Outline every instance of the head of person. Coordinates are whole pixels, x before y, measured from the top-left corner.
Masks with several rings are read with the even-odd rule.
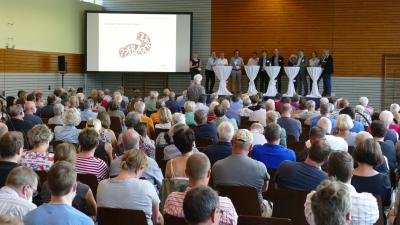
[[[360,97],[359,102],[362,106],[367,107],[369,102],[369,99],[366,97]]]
[[[283,94],[277,93],[274,98],[274,101],[277,102],[281,101],[282,95]]]
[[[186,119],[184,114],[180,113],[174,113],[172,116],[172,125],[181,124],[185,125],[186,123]]]
[[[257,58],[257,52],[253,52],[251,55],[251,56],[253,59]]]
[[[313,58],[317,58],[318,57],[318,53],[314,50],[313,52],[312,50],[312,56]]]
[[[230,107],[230,101],[227,99],[223,99],[221,102],[221,104],[224,108],[228,110]]]
[[[190,156],[187,161],[185,171],[186,175],[189,179],[189,184],[190,186],[197,185],[208,185],[211,173],[211,164],[209,158],[203,153],[197,153]]]
[[[209,114],[215,113],[215,107],[219,105],[219,102],[217,101],[212,101],[209,106]]]
[[[189,128],[182,128],[184,129],[180,129],[175,133],[173,134],[173,138],[175,146],[176,146],[181,153],[182,155],[188,153],[192,151],[194,146],[195,136],[193,130]]]
[[[185,217],[186,222],[190,225],[214,225],[219,224],[219,199],[218,195],[214,190],[209,187],[205,185],[201,185],[193,188],[188,191],[185,196],[183,203],[183,210]]]
[[[280,52],[281,51],[277,48],[275,48],[274,51],[275,56],[279,56]]]
[[[54,115],[57,116],[61,116],[64,112],[64,106],[62,104],[58,103],[56,104],[54,104],[53,109]]]
[[[303,49],[299,49],[298,51],[298,55],[301,57],[304,56],[304,50]]]
[[[214,112],[217,117],[221,117],[225,116],[225,115],[227,111],[227,109],[221,104],[214,107]]]
[[[87,110],[91,110],[94,106],[94,102],[92,98],[88,98],[90,99],[85,99],[83,103],[83,108]]]
[[[286,117],[290,116],[290,115],[292,111],[292,107],[289,103],[285,103],[281,108],[281,115]]]
[[[125,124],[127,128],[134,128],[139,122],[140,124],[141,114],[137,112],[129,112],[125,118]]]
[[[120,103],[118,101],[114,100],[112,101],[111,102],[109,106],[109,110],[112,111],[116,111],[120,109]]]
[[[6,180],[5,185],[6,186],[13,189],[17,192],[18,196],[29,201],[32,201],[32,199],[37,193],[38,177],[37,175],[31,168],[19,166],[12,169],[8,175]]]
[[[354,163],[353,158],[348,152],[344,151],[334,151],[329,156],[327,169],[330,177],[334,177],[338,180],[344,183],[350,183],[352,176]]]
[[[224,56],[224,52],[221,52],[219,55],[220,60],[221,59],[222,59],[226,58]]]
[[[47,177],[48,186],[52,197],[62,197],[67,198],[71,203],[75,196],[77,185],[77,174],[73,164],[66,161],[59,161],[52,166],[48,172]]]
[[[384,138],[386,135],[388,130],[384,123],[385,122],[383,122],[379,120],[376,120],[372,122],[370,126],[371,131],[371,135],[375,138]]]
[[[377,142],[373,139],[366,139],[358,145],[357,146],[353,153],[354,160],[356,161],[360,164],[366,164],[372,167],[378,166],[384,162],[384,159],[379,143]]]
[[[365,131],[360,131],[362,132],[357,133],[355,137],[355,142],[356,146],[357,146],[365,140],[368,139],[372,139],[373,137],[370,133]]]
[[[329,104],[329,99],[325,97],[322,97],[320,100],[320,105],[327,104]]]
[[[306,107],[308,111],[315,111],[316,104],[315,101],[311,100],[308,100],[306,103]]]
[[[265,110],[268,111],[275,111],[275,103],[272,99],[268,99],[265,104]]]
[[[279,144],[281,139],[282,131],[281,127],[278,124],[274,123],[269,123],[265,128],[265,137],[268,143],[271,144]]]
[[[165,107],[163,107],[159,109],[158,112],[160,120],[160,123],[164,124],[169,123],[171,123],[172,119],[172,114],[169,108]]]
[[[283,103],[286,104],[291,104],[292,103],[292,99],[288,97],[286,97],[283,99]]]
[[[353,121],[352,120],[350,116],[346,114],[340,114],[337,118],[337,123],[336,127],[337,131],[348,131],[354,127]]]
[[[253,135],[249,130],[245,129],[239,129],[236,133],[233,139],[233,144],[232,153],[235,154],[239,154],[248,155],[248,152],[251,150],[253,141]]]
[[[193,81],[197,84],[200,85],[202,80],[202,75],[200,74],[198,74],[193,77]]]
[[[234,50],[234,56],[237,57],[239,56],[239,50]]]
[[[347,98],[341,98],[339,99],[338,99],[337,103],[337,107],[338,109],[342,109],[349,106],[349,102]]]
[[[214,51],[212,52],[211,53],[211,57],[216,58],[216,52]]]
[[[325,104],[321,104],[320,106],[320,110],[319,108],[321,116],[328,116],[330,112],[329,105],[329,103]]]
[[[314,220],[316,225],[346,225],[350,224],[351,216],[350,214],[351,204],[350,192],[345,184],[341,182],[333,180],[325,180],[318,186],[316,192],[311,198],[311,208],[314,216]]]
[[[75,145],[68,143],[62,143],[58,145],[57,146],[55,149],[54,158],[54,162],[62,161],[66,161],[72,164],[74,164],[76,159],[76,155],[77,153]]]
[[[197,110],[196,110],[194,114],[194,118],[196,122],[198,125],[202,124],[206,124],[207,122],[207,115],[205,111],[201,109]]]
[[[99,134],[95,129],[91,128],[84,128],[79,134],[78,139],[81,150],[85,152],[88,151],[93,151],[93,153],[99,144],[99,138],[100,140]]]
[[[266,50],[262,50],[261,54],[262,54],[263,57],[266,57],[268,53],[267,52]]]
[[[2,215],[0,215],[0,224],[5,225],[25,225],[20,220],[15,217],[8,216]]]
[[[330,53],[329,49],[323,49],[323,55],[326,57],[328,57]]]
[[[297,59],[297,55],[293,54],[291,54],[289,58],[289,61],[293,63],[296,63]]]
[[[169,88],[165,88],[164,90],[163,88],[163,97],[168,97],[169,98],[171,92]]]
[[[95,118],[92,118],[88,120],[86,124],[86,128],[91,128],[93,129],[100,134],[100,133],[102,126],[101,122],[100,120]]]
[[[309,137],[310,141],[311,145],[312,144],[318,141],[319,140],[323,139],[324,141],[325,137],[325,131],[321,128],[316,126],[316,127],[311,128],[310,131]]]
[[[198,102],[205,104],[206,104],[207,96],[205,95],[200,95],[198,99]]]
[[[320,117],[322,118],[318,121],[317,126],[318,127],[324,130],[325,134],[331,134],[332,130],[332,123],[330,119],[325,117]]]
[[[350,117],[353,121],[355,118],[355,112],[354,108],[353,108],[349,106],[348,106],[346,107],[345,107],[341,110],[340,110],[339,114],[345,114],[349,116],[350,116]]]
[[[261,134],[263,135],[264,133],[264,126],[263,128],[262,124],[258,123],[252,123],[249,129],[251,132]]]
[[[36,105],[34,101],[26,101],[24,105],[24,110],[25,114],[32,114],[36,113],[37,110]]]
[[[381,112],[379,116],[379,120],[382,121],[387,128],[393,123],[394,116],[393,115],[390,111],[386,110],[385,110]]]
[[[54,104],[56,100],[56,96],[52,94],[50,94],[49,96],[48,94],[47,100],[47,104],[50,105]]]
[[[312,144],[310,149],[308,153],[308,158],[318,164],[321,165],[326,161],[328,157],[331,152],[331,148],[330,147],[324,139],[319,139]]]
[[[231,142],[234,135],[234,129],[233,125],[229,122],[227,121],[223,121],[225,122],[220,123],[217,129],[218,141],[221,142]]]
[[[0,159],[3,161],[8,161],[19,162],[20,159],[23,153],[24,143],[24,139],[22,133],[13,131],[14,132],[8,132],[3,135],[0,139]]]
[[[79,98],[76,96],[71,96],[69,99],[69,106],[72,108],[78,108],[79,106]]]
[[[65,110],[62,116],[64,124],[70,126],[77,126],[80,124],[81,120],[81,118],[79,110],[75,108],[70,108]]]
[[[254,105],[258,104],[259,100],[259,96],[257,95],[254,95],[250,96],[251,103]]]
[[[276,111],[267,111],[266,116],[266,124],[275,123],[277,123],[277,116],[275,112]]]
[[[4,135],[8,132],[8,128],[6,124],[5,123],[1,123],[0,121],[0,140],[2,136],[3,138],[3,134]]]
[[[137,124],[134,128],[138,133],[141,137],[146,137],[147,135],[147,124],[142,122],[141,122]]]
[[[18,104],[14,105],[11,105],[9,108],[9,113],[12,118],[17,119],[23,119],[24,115],[24,111],[22,105]]]
[[[155,100],[158,98],[159,94],[158,92],[153,90],[154,91],[150,91],[149,95],[150,99]]]
[[[363,113],[365,111],[365,107],[361,105],[356,105],[355,108],[355,113]]]
[[[29,129],[28,136],[29,142],[34,146],[50,145],[49,144],[53,137],[53,135],[51,131],[46,125],[42,124],[37,124],[39,125],[35,125],[30,131]]]
[[[131,149],[139,149],[140,137],[140,136],[137,131],[136,131],[132,128],[130,129],[128,129],[124,134],[123,132],[122,139],[121,148],[125,151],[127,151]]]
[[[193,101],[186,101],[184,105],[185,112],[194,112],[196,108],[195,102]]]
[[[141,177],[142,173],[148,166],[148,161],[146,155],[143,151],[135,149],[131,149],[131,150],[126,151],[123,155],[121,159],[121,171],[125,171],[132,174],[136,174],[138,178]]]
[[[102,111],[97,114],[97,120],[98,118],[101,122],[102,127],[106,129],[109,129],[111,124],[111,120],[109,115],[108,112],[104,111]]]

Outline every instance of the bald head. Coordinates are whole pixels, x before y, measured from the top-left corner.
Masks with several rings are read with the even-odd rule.
[[[324,130],[325,134],[331,134],[332,129],[332,125],[331,120],[325,117],[321,117],[321,118],[318,122],[317,126],[322,129]]]
[[[140,135],[133,129],[128,129],[122,136],[122,146],[124,151],[126,151],[132,149],[139,149],[139,145]]]
[[[24,106],[24,110],[25,114],[32,114],[36,113],[36,104],[32,101],[28,101],[26,102],[25,102]]]

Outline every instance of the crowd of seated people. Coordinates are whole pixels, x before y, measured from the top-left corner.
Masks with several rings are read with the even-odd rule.
[[[219,196],[212,188],[217,189],[220,185],[254,187],[261,217],[272,217],[274,208],[273,190],[301,191],[309,193],[301,210],[309,224],[323,224],[325,210],[335,210],[332,224],[341,224],[349,221],[353,224],[374,224],[379,218],[377,195],[381,198],[385,220],[393,222],[398,216],[400,192],[397,188],[399,181],[400,147],[398,143],[400,127],[400,107],[393,103],[388,110],[375,110],[364,96],[354,103],[345,98],[321,98],[317,104],[316,99],[305,99],[299,96],[284,98],[279,94],[273,99],[268,99],[259,94],[251,96],[244,94],[229,96],[205,95],[198,75],[180,97],[166,87],[160,95],[157,91],[150,91],[149,96],[142,96],[140,91],[135,90],[130,100],[120,88],[113,93],[108,89],[91,91],[85,94],[83,89],[57,89],[46,97],[39,91],[32,92],[20,91],[18,97],[7,102],[8,114],[0,124],[0,220],[17,220],[27,224],[42,224],[42,219],[56,225],[68,220],[69,224],[95,224],[98,214],[97,207],[118,208],[143,211],[148,224],[163,224],[165,215],[185,218],[187,222],[195,224],[210,220],[213,224],[238,225],[238,210],[229,196]],[[95,186],[83,178],[82,173],[94,178]],[[324,205],[324,201],[330,201],[338,207]]]

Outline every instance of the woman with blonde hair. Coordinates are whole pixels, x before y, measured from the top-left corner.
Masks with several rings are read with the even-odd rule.
[[[170,110],[166,107],[162,107],[158,110],[159,118],[159,123],[155,125],[155,128],[162,129],[170,129],[171,127],[172,118],[172,114]]]
[[[101,121],[100,138],[103,141],[111,144],[113,147],[114,149],[117,145],[117,141],[115,133],[110,129],[111,121],[108,112],[103,111],[98,113],[97,118],[98,119]]]
[[[350,131],[353,127],[354,125],[352,120],[350,116],[346,114],[341,114],[337,117],[336,124],[336,136],[341,137],[347,142],[348,146],[352,146],[355,147],[356,145],[355,141],[356,137],[356,133],[354,133]]]
[[[194,101],[187,101],[184,105],[186,121],[186,124],[189,126],[197,126],[197,124],[194,118],[194,111],[196,110],[196,106]]]

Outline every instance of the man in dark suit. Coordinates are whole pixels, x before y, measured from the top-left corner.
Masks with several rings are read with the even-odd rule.
[[[278,48],[277,47],[274,51],[274,56],[272,56],[271,61],[271,65],[274,66],[280,66],[281,68],[281,70],[279,74],[276,79],[277,79],[277,88],[279,93],[281,93],[281,74],[283,70],[284,63],[284,59],[280,54],[280,52]]]
[[[331,95],[331,77],[334,71],[333,59],[331,55],[330,54],[329,49],[324,49],[323,52],[323,57],[321,61],[321,66],[323,69],[322,75],[321,76],[318,80],[318,85],[321,78],[323,79],[323,84],[324,90],[322,94],[323,97],[330,97]]]
[[[304,53],[303,49],[300,49],[298,52],[297,64],[300,68],[298,75],[297,74],[295,85],[297,94],[302,95],[304,96],[308,94],[307,74],[307,70],[308,60]]]
[[[269,58],[268,59],[268,54],[266,50],[263,50],[262,53],[262,57],[259,58],[258,64],[260,67],[259,72],[256,79],[255,83],[258,83],[258,79],[260,81],[259,86],[259,91],[263,93],[264,93],[268,90],[265,89],[268,87],[269,79],[269,77],[265,70],[266,65],[267,66],[270,66],[271,62]]]

